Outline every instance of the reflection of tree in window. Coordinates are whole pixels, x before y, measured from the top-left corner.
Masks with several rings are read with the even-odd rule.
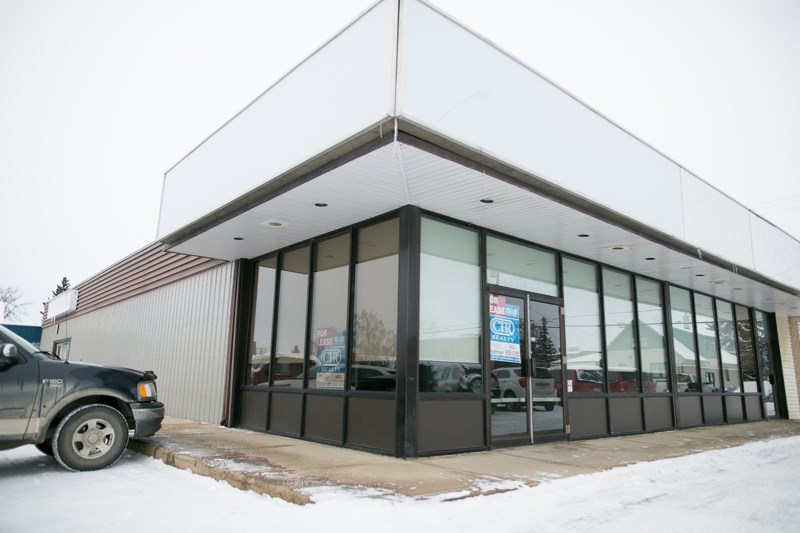
[[[396,364],[396,334],[398,295],[398,279],[399,223],[396,218],[360,229],[357,238],[357,258],[355,276],[355,288],[353,346],[352,363],[364,364],[394,368]]]
[[[361,361],[372,360],[377,361],[389,359],[394,360],[396,351],[396,332],[387,328],[383,321],[379,318],[375,312],[362,309],[357,316],[355,325],[356,343],[355,349],[356,355],[356,360]]]
[[[741,378],[740,373],[736,337],[736,330],[732,304],[718,300],[716,302],[718,330],[722,361],[723,375],[724,392],[741,392]]]
[[[757,386],[756,384],[758,380],[756,362],[754,350],[752,326],[747,308],[736,305],[736,321],[739,344],[739,351],[741,364],[742,376],[745,385],[744,392],[757,392]]]
[[[758,355],[762,370],[762,376],[767,379],[771,372],[771,362],[769,356],[769,343],[768,332],[766,326],[766,316],[760,311],[756,311],[756,346]]]
[[[547,317],[542,317],[540,323],[531,325],[531,331],[534,335],[535,341],[533,344],[533,356],[536,366],[546,368],[559,363],[560,356],[559,351],[549,331],[551,327],[557,328],[559,326],[549,326]]]

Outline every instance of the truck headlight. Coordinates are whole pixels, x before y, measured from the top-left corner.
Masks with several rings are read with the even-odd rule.
[[[139,382],[137,389],[137,395],[139,401],[153,401],[157,399],[157,390],[155,382],[151,381],[146,381],[142,382]]]

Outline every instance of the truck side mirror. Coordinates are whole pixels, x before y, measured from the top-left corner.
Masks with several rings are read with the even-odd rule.
[[[17,355],[17,349],[15,345],[10,343],[2,345],[2,359],[14,359]]]

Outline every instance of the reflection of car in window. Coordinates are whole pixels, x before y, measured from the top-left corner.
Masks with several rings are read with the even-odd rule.
[[[396,371],[387,367],[364,365],[352,365],[351,370],[351,382],[354,390],[383,391],[394,391],[396,388]]]
[[[596,366],[590,367],[572,367],[567,369],[567,380],[571,380],[571,392],[580,393],[584,392],[599,393],[604,392],[604,370]],[[638,372],[635,368],[613,367],[607,371],[609,392],[638,392]],[[646,372],[642,374],[643,378],[642,386],[644,392],[657,392],[657,383],[650,374]],[[556,389],[561,393],[561,367],[551,367],[550,371],[556,380]]]
[[[367,365],[351,365],[351,382],[354,390],[385,391],[393,391],[396,387],[396,370],[386,367]],[[304,384],[305,373],[301,372],[290,379],[275,381],[274,386],[284,388],[302,388]],[[317,377],[317,366],[308,369],[308,386],[314,388]]]
[[[611,368],[608,370],[609,392],[639,392],[638,381],[638,372],[632,368]],[[656,384],[654,380],[650,378],[648,374],[644,373],[642,386],[644,392],[656,392]]]
[[[439,369],[434,376],[436,385],[435,391],[439,392],[458,392],[461,388],[461,377],[462,373],[460,365],[454,364],[445,366]]]
[[[678,392],[720,392],[712,383],[705,382],[701,384],[697,382],[697,378],[694,374],[678,373],[677,376],[677,388]]]
[[[421,361],[419,367],[420,392],[464,392],[483,393],[483,372],[481,364],[471,363],[428,361]]]
[[[604,392],[602,369],[597,367],[585,368],[579,368],[571,367],[566,370],[566,379],[569,392]],[[555,386],[559,395],[562,395],[561,367],[556,366],[549,369],[555,380]]]
[[[519,410],[524,406],[527,384],[527,378],[523,376],[521,367],[506,367],[496,369],[491,373],[497,378],[500,391],[500,397],[505,403],[506,408],[512,410]],[[532,383],[532,406],[544,406],[547,411],[553,410],[558,400],[553,375],[546,369],[536,367]]]

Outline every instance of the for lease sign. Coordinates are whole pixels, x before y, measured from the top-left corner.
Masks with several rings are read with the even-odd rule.
[[[489,323],[490,335],[490,357],[492,361],[516,363],[521,363],[520,344],[520,306],[508,303],[506,297],[498,295],[490,295],[490,319]]]

